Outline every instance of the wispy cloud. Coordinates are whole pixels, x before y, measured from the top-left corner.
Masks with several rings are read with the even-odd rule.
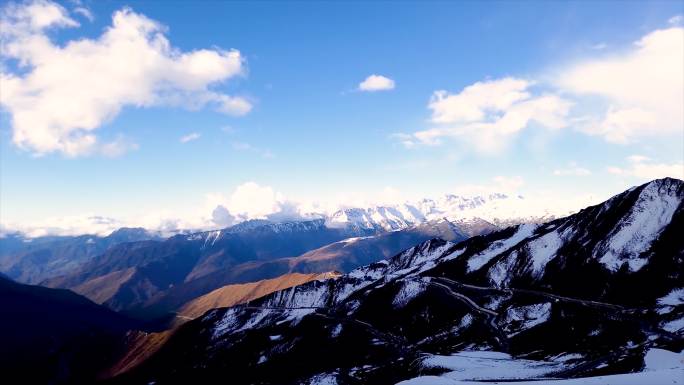
[[[666,177],[671,177],[684,179],[684,163],[659,163],[654,161],[648,157],[641,155],[633,155],[627,158],[627,165],[622,167],[611,166],[607,167],[607,171],[612,174],[638,178],[642,180],[649,180]]]
[[[275,158],[275,154],[272,153],[269,149],[265,149],[253,146],[251,144],[244,142],[235,141],[231,143],[233,149],[240,151],[247,151],[255,153],[264,158],[269,159]]]
[[[566,168],[556,169],[553,171],[553,175],[558,176],[586,176],[591,175],[591,171],[583,167],[581,167],[575,162],[570,162]]]
[[[107,143],[100,146],[100,151],[103,156],[110,157],[118,157],[123,155],[131,151],[137,150],[140,146],[136,143],[132,142],[124,137],[120,136],[113,141]]]
[[[73,9],[73,12],[82,16],[91,22],[94,21],[95,18],[91,11],[87,8],[82,6],[80,6]]]
[[[196,132],[194,132],[187,135],[181,137],[179,140],[181,143],[185,143],[199,139],[201,136],[202,135]]]

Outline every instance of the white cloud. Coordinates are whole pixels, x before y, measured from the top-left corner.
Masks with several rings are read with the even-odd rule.
[[[248,218],[264,218],[268,215],[277,212],[280,208],[280,204],[284,199],[282,195],[276,192],[269,186],[261,186],[253,182],[248,182],[238,186],[229,198],[228,205],[232,213]]]
[[[86,234],[108,235],[115,230],[125,226],[123,222],[114,218],[101,216],[93,214],[86,214],[84,215],[57,217],[51,217],[33,222],[29,225],[23,224],[10,224],[2,227],[16,231],[20,231],[28,237],[37,237],[49,235],[55,235],[62,236]]]
[[[11,115],[13,142],[18,146],[39,155],[59,151],[71,157],[97,152],[98,142],[95,132],[102,124],[113,119],[126,107],[140,108],[164,105],[194,109],[210,106],[220,112],[235,115],[243,115],[251,110],[251,104],[244,98],[224,94],[212,88],[244,73],[244,59],[238,50],[202,49],[185,52],[173,47],[165,35],[166,27],[126,7],[112,15],[112,24],[96,39],[74,39],[58,45],[51,40],[47,33],[48,29],[75,27],[79,25],[62,6],[49,1],[38,0],[30,3],[8,5],[2,9],[2,37],[4,60],[16,63],[17,71],[7,70],[12,67],[3,64],[0,76],[4,93],[0,103]]]
[[[213,214],[213,221],[218,224],[217,218],[227,218],[226,213],[235,222],[253,219],[289,220],[302,218],[298,210],[298,205],[286,199],[282,193],[276,192],[271,186],[263,186],[253,182],[246,182],[236,187],[234,191],[228,196],[218,193],[212,193],[207,195],[208,206],[215,207]]]
[[[496,153],[505,148],[517,133],[534,123],[541,127],[553,130],[571,126],[584,133],[603,137],[606,141],[624,144],[655,136],[680,135],[684,126],[684,27],[672,27],[647,33],[624,53],[603,54],[597,59],[586,60],[554,72],[549,81],[543,83],[513,77],[477,82],[454,94],[443,90],[433,92],[429,105],[432,127],[409,134],[403,133],[391,135],[407,148],[423,145],[441,145],[448,138],[457,140],[482,153]],[[534,92],[535,87],[544,88],[546,93]],[[602,44],[598,48],[605,49],[608,45]]]
[[[199,139],[201,136],[201,134],[196,132],[193,132],[191,133],[181,137],[179,140],[181,143],[185,143]]]
[[[672,25],[677,25],[681,24],[684,19],[684,17],[681,15],[675,15],[668,20],[668,23]]]
[[[212,212],[212,222],[221,227],[228,227],[234,224],[236,219],[224,206],[218,205]]]
[[[65,8],[58,4],[47,0],[39,0],[29,3],[20,4],[12,3],[7,4],[1,11],[1,18],[3,26],[3,34],[22,34],[28,32],[40,32],[47,28],[58,27],[76,27],[80,24],[72,19]]]
[[[435,91],[428,106],[432,111],[431,121],[438,126],[425,130],[415,132],[411,137],[402,137],[401,142],[409,148],[416,144],[435,145],[442,144],[442,138],[457,138],[472,144],[475,150],[484,153],[494,153],[501,150],[519,132],[533,123],[548,129],[559,129],[567,126],[566,119],[571,103],[555,95],[545,94],[534,96],[530,90],[532,83],[523,79],[511,78],[505,78],[476,83],[465,88],[458,94],[451,94],[446,91]]]
[[[575,162],[570,162],[567,168],[557,169],[553,170],[553,175],[558,176],[586,176],[591,175],[591,171],[585,168],[581,167]]]
[[[373,92],[376,91],[391,90],[395,88],[395,82],[391,79],[381,75],[372,74],[363,81],[358,85],[358,89],[361,91]]]
[[[433,111],[431,120],[435,123],[452,123],[481,121],[485,119],[488,113],[505,111],[515,103],[524,100],[529,99],[530,95],[527,90],[532,83],[523,79],[509,78],[504,78],[498,80],[479,82],[466,87],[459,94],[451,94],[445,90],[435,91],[432,96],[428,108]]]
[[[586,96],[597,96],[602,98],[608,107],[601,116],[592,116],[582,130],[591,135],[598,135],[613,143],[629,143],[645,137],[680,133],[684,127],[684,63],[684,28],[674,27],[666,29],[653,31],[640,39],[625,53],[582,62],[571,67],[557,75],[556,84],[561,90],[572,93],[579,98]],[[592,106],[597,102],[591,100]]]
[[[607,167],[607,171],[612,174],[624,176],[634,177],[643,180],[650,180],[667,177],[671,177],[680,179],[684,179],[684,163],[656,163],[646,156],[638,155],[634,155],[627,158],[628,163],[626,167],[617,167],[613,166]]]

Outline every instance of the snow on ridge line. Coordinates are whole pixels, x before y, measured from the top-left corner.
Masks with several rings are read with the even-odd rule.
[[[652,243],[670,222],[674,214],[681,203],[682,199],[673,188],[669,188],[663,193],[662,183],[650,182],[643,188],[627,216],[623,217],[599,248],[598,254],[594,256],[610,270],[616,271],[626,262],[632,272],[638,271],[649,261],[645,258],[640,258],[641,254],[649,249]]]
[[[305,316],[314,312],[317,307],[335,306],[341,303],[354,293],[380,280],[387,279],[393,279],[400,275],[418,271],[422,268],[431,268],[439,257],[448,257],[457,253],[444,256],[445,251],[455,244],[446,242],[438,247],[432,248],[432,241],[427,241],[422,244],[414,247],[388,260],[384,260],[357,269],[334,280],[314,281],[275,292],[265,297],[262,305],[263,309],[251,309],[243,311],[240,305],[228,308],[221,318],[215,325],[212,337],[217,338],[231,331],[243,330],[247,327],[254,328],[259,326],[262,321],[278,316],[279,322],[297,322]],[[277,311],[268,308],[286,308],[286,311]],[[411,262],[409,268],[405,267],[405,262]],[[247,320],[241,322],[241,318],[247,315]]]

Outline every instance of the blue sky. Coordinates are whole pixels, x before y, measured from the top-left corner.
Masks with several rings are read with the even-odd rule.
[[[299,2],[172,2],[59,2],[43,2],[6,4],[2,17],[13,32],[2,37],[9,47],[2,60],[3,83],[0,170],[0,223],[7,226],[39,224],[46,219],[93,215],[121,218],[164,215],[208,216],[214,203],[229,202],[237,187],[251,181],[273,193],[267,200],[328,201],[407,199],[468,190],[515,190],[525,194],[552,194],[557,200],[602,199],[635,184],[664,175],[683,177],[684,143],[680,94],[682,80],[676,69],[683,55],[682,2]],[[153,95],[127,95],[116,87],[136,77],[123,74],[99,116],[68,115],[70,95],[84,94],[84,110],[95,96],[88,94],[107,48],[90,47],[80,75],[68,80],[53,79],[37,91],[25,81],[38,66],[47,75],[63,71],[39,60],[41,50],[14,53],[10,45],[35,36],[45,37],[58,50],[79,39],[97,40],[112,23],[112,14],[130,6],[127,16],[140,15],[164,25],[158,29],[171,46],[169,57],[182,65],[180,55],[203,49],[219,53],[210,59],[240,69],[198,74],[188,69],[150,68],[143,80],[164,72],[164,78],[149,86]],[[393,80],[392,90],[360,91],[359,84],[373,74]],[[499,119],[511,111],[530,115],[524,123],[503,126]],[[17,100],[34,92],[49,92],[59,88],[55,103],[46,96],[28,104]],[[59,9],[51,25],[37,28],[30,18]],[[643,82],[663,72],[673,76],[635,95]],[[72,147],[69,141],[82,134],[92,135],[95,142]],[[22,112],[33,119],[40,114],[59,115],[18,124],[16,119]],[[137,66],[135,56],[123,56],[120,67]],[[671,50],[673,44],[675,61],[659,58],[660,50]],[[603,85],[600,65],[616,76]],[[445,90],[441,104],[433,104],[437,90]],[[514,102],[493,100],[510,91]],[[227,57],[230,49],[239,50],[239,62]],[[671,105],[663,107],[657,101],[664,92]],[[145,89],[140,82],[131,81],[124,87]],[[197,87],[187,82],[207,76]],[[463,91],[478,82],[485,86]],[[648,36],[654,37],[639,45],[634,44]]]

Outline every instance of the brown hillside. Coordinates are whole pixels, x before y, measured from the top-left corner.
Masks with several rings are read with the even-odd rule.
[[[275,278],[242,284],[237,284],[227,285],[213,291],[190,301],[183,305],[178,311],[178,315],[183,318],[195,318],[205,313],[207,310],[220,307],[227,307],[246,302],[274,292],[280,290],[303,284],[310,281],[332,278],[336,278],[340,274],[332,272],[314,273],[310,274],[294,273],[286,274]]]

